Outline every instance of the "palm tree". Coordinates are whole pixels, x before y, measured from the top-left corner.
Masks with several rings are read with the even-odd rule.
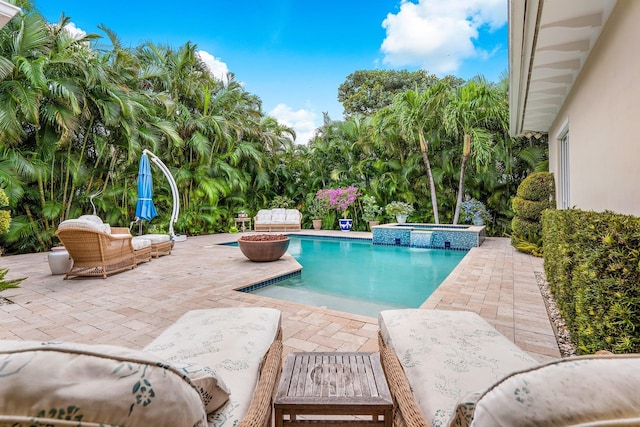
[[[428,179],[435,224],[439,224],[439,218],[436,189],[433,177],[429,155],[429,147],[430,139],[438,130],[437,120],[447,99],[447,94],[451,86],[445,81],[441,81],[424,92],[409,91],[396,95],[391,106],[381,110],[382,122],[384,123],[385,117],[397,123],[401,133],[406,140],[411,142],[417,140]]]
[[[508,110],[506,93],[498,87],[491,85],[482,77],[478,77],[453,91],[444,110],[443,121],[447,132],[455,138],[463,142],[457,198],[453,224],[457,224],[464,191],[464,184],[465,174],[468,158],[472,158],[477,169],[488,164],[492,154],[493,132],[505,133],[508,125]]]

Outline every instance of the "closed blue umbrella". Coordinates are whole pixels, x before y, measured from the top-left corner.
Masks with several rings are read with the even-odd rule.
[[[150,220],[156,216],[157,216],[157,212],[152,200],[153,192],[153,187],[152,178],[149,159],[147,155],[143,154],[140,159],[138,179],[138,199],[136,209],[136,217],[140,220]]]

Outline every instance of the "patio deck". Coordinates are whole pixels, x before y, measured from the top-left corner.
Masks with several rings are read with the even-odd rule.
[[[217,244],[236,240],[238,235],[218,234],[207,236],[190,237],[186,242],[177,242],[172,254],[140,265],[135,269],[110,276],[106,279],[95,278],[63,280],[63,276],[51,275],[45,253],[0,257],[0,266],[11,269],[6,278],[28,277],[18,288],[3,291],[0,296],[12,303],[0,303],[0,339],[49,340],[120,345],[135,348],[143,348],[187,310],[220,307],[259,306],[278,308],[283,314],[284,356],[292,351],[377,351],[377,319],[258,296],[233,290],[299,269],[299,264],[288,254],[278,261],[271,263],[254,263],[246,260],[237,247],[221,246]],[[477,312],[518,345],[538,360],[543,361],[561,356],[534,273],[543,271],[541,259],[514,251],[506,238],[487,238],[480,248],[473,248],[434,294],[423,304],[423,308],[466,310]],[[341,232],[303,230],[302,234],[345,236]],[[372,234],[351,232],[349,237],[368,236]]]

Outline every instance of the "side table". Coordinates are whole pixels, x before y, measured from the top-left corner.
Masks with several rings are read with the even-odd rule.
[[[249,222],[249,226],[248,228],[250,232],[251,230],[251,217],[236,217],[235,219],[234,217],[234,222],[237,226],[238,223],[241,223],[241,231],[244,232],[245,230],[245,223],[248,222]]]
[[[347,353],[293,353],[287,356],[274,403],[275,415],[275,427],[308,425],[355,426],[353,425],[391,427],[393,404],[380,362],[378,353],[351,352]],[[366,419],[344,416],[368,416],[372,419]]]

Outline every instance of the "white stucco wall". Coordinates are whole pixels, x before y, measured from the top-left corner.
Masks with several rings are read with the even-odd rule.
[[[568,124],[570,159],[570,205],[584,210],[609,211],[640,216],[640,24],[640,1],[621,0],[613,11],[568,98],[549,131],[550,169],[556,176],[556,188],[558,192],[558,139],[564,125]]]

